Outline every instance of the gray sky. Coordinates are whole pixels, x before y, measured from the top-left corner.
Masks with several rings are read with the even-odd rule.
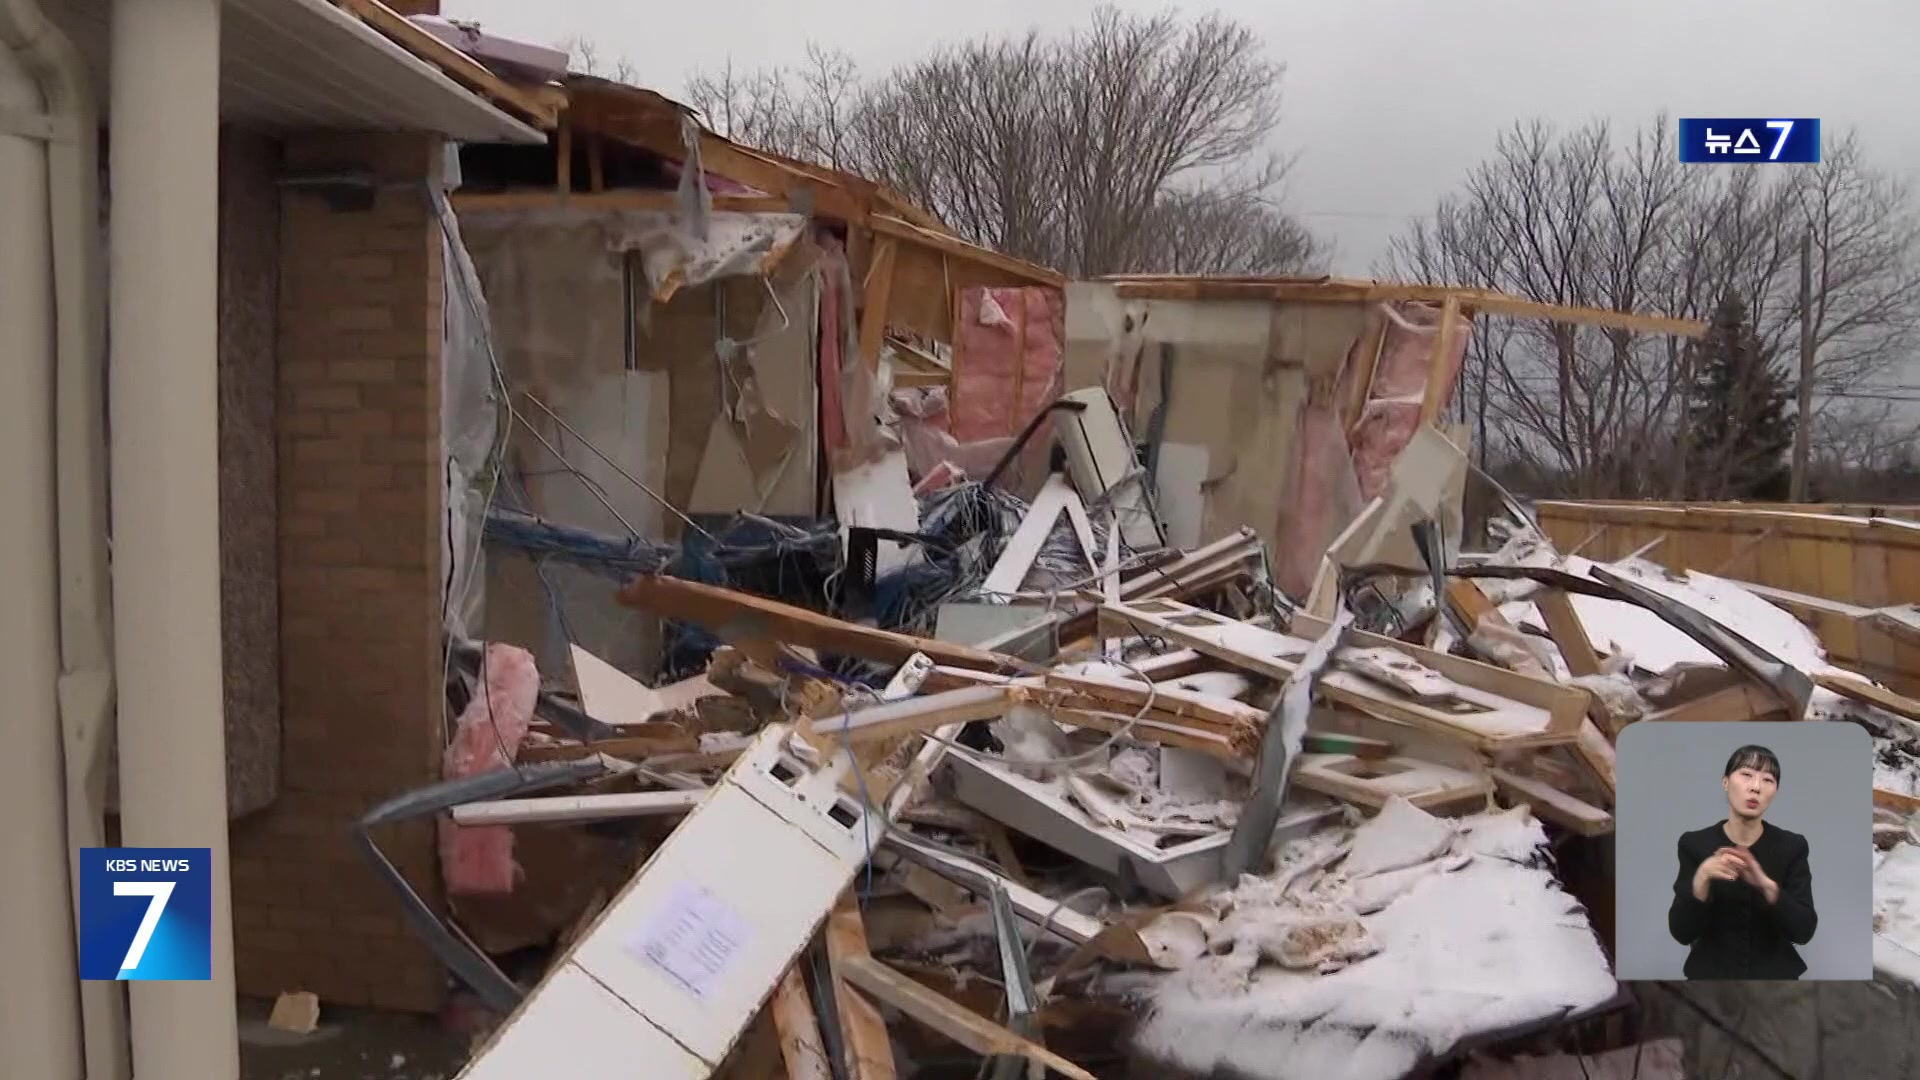
[[[1553,0],[1383,0],[1365,4],[1226,0],[1207,6],[1123,0],[1117,6],[1135,10],[1223,11],[1254,27],[1287,68],[1281,146],[1300,155],[1285,200],[1335,249],[1334,270],[1363,275],[1405,218],[1427,208],[1488,151],[1497,132],[1517,119],[1539,116],[1570,125],[1601,115],[1637,125],[1664,108],[1673,116],[1818,116],[1829,130],[1854,126],[1873,159],[1920,186],[1920,57],[1920,4],[1912,0],[1614,0],[1582,4]],[[810,38],[845,52],[870,71],[917,56],[936,43],[984,35],[1062,29],[1084,22],[1096,4],[1073,0],[971,0],[963,4],[904,0],[706,0],[682,6],[618,0],[443,0],[448,17],[477,20],[494,33],[551,44],[579,35],[595,41],[607,60],[629,59],[643,84],[674,97],[695,71],[797,62]]]

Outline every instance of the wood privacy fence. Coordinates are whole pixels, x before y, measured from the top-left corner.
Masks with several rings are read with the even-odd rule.
[[[1834,663],[1850,668],[1908,695],[1920,694],[1920,607],[1920,524],[1920,506],[1875,507],[1837,504],[1542,502],[1534,507],[1542,527],[1560,550],[1599,560],[1618,559],[1646,547],[1644,557],[1673,569],[1695,570],[1740,581],[1796,615],[1819,635]]]

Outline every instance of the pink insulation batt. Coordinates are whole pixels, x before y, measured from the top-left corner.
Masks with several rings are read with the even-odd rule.
[[[496,643],[487,645],[481,667],[485,692],[474,695],[457,719],[454,736],[443,757],[443,778],[451,779],[511,765],[529,731],[540,678],[531,652],[515,646]],[[450,894],[504,894],[512,891],[520,871],[513,858],[513,836],[510,825],[462,827],[443,817],[439,822],[439,845],[443,872]]]
[[[1387,330],[1365,405],[1350,438],[1354,470],[1362,500],[1369,500],[1385,492],[1396,459],[1419,428],[1421,408],[1431,372],[1435,337],[1439,330],[1441,309],[1431,304],[1405,303],[1386,309],[1389,313]],[[1463,362],[1473,327],[1463,314],[1459,319],[1452,347],[1437,376],[1440,381],[1438,408],[1443,411],[1451,399]]]

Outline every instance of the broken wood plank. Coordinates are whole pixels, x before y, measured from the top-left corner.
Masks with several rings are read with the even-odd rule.
[[[768,1006],[768,1010],[775,1028],[788,1080],[832,1080],[832,1071],[824,1047],[810,996],[796,964],[784,974]]]
[[[647,758],[664,754],[697,752],[699,747],[698,737],[677,725],[657,723],[623,726],[621,736],[584,743],[572,742],[538,743],[531,740],[521,746],[516,760],[525,763],[567,760],[574,760],[599,754],[627,758]]]
[[[1550,637],[1561,652],[1571,675],[1576,677],[1601,674],[1602,669],[1598,655],[1566,592],[1560,589],[1548,588],[1535,598],[1535,603],[1546,624]]]
[[[1364,648],[1391,647],[1458,685],[1456,701],[1444,707],[1411,700],[1347,670],[1327,670],[1317,679],[1315,697],[1452,736],[1481,750],[1574,742],[1589,699],[1583,691],[1359,631],[1349,631],[1349,641]],[[1311,645],[1304,635],[1324,635],[1326,624],[1296,612],[1293,634],[1281,633],[1173,601],[1155,600],[1101,607],[1102,618],[1135,633],[1157,635],[1207,653],[1244,670],[1285,681]]]
[[[1228,731],[1249,727],[1258,728],[1265,723],[1265,711],[1230,698],[1223,698],[1159,682],[1150,685],[1136,680],[1095,674],[1056,671],[1045,676],[1047,685],[1071,691],[1078,695],[1120,705],[1132,710],[1149,706],[1164,719],[1199,719]]]
[[[1212,657],[1193,649],[1181,648],[1152,656],[1129,661],[1133,669],[1142,675],[1157,682],[1177,679],[1206,670],[1211,670],[1217,663]]]
[[[1202,752],[1228,762],[1245,761],[1255,756],[1258,739],[1257,729],[1246,729],[1245,734],[1230,734],[1194,726],[1176,719],[1165,719],[1151,710],[1144,716],[1121,715],[1102,707],[1096,701],[1068,697],[1048,709],[1049,718],[1059,723],[1115,734],[1124,733],[1137,740]]]
[[[540,128],[553,129],[558,121],[558,111],[553,102],[540,95],[505,81],[468,55],[441,40],[378,0],[334,0],[338,5],[415,56],[439,69],[456,82],[491,99],[510,106],[535,122]]]
[[[835,715],[821,717],[810,733],[810,740],[819,745],[857,744],[981,720],[998,719],[1014,701],[1010,690],[1003,686],[974,686],[882,703]]]
[[[1610,813],[1564,793],[1539,780],[1496,768],[1489,771],[1496,785],[1510,800],[1524,803],[1542,818],[1585,836],[1605,835],[1613,830],[1613,818]]]
[[[1574,748],[1575,753],[1604,791],[1610,806],[1617,795],[1615,748],[1604,732],[1590,718],[1582,722]]]
[[[1662,722],[1715,722],[1772,719],[1786,714],[1785,706],[1778,697],[1745,682],[1725,687],[1696,700],[1651,713],[1643,721]]]
[[[1873,804],[1877,807],[1904,815],[1920,814],[1920,796],[1915,796],[1884,789],[1876,788],[1872,792]]]
[[[984,901],[991,886],[997,885],[1007,893],[1017,915],[1033,927],[1075,945],[1085,945],[1102,935],[1107,928],[1105,923],[1028,888],[976,860],[968,859],[928,845],[906,832],[894,829],[885,836],[883,850],[875,859],[884,866],[892,865],[904,858],[925,867]]]
[[[1920,722],[1920,701],[1905,696],[1875,685],[1863,679],[1833,672],[1822,672],[1811,675],[1815,684],[1854,701],[1870,705],[1915,722]]]
[[[1470,580],[1459,578],[1448,578],[1446,585],[1447,599],[1457,610],[1466,628],[1470,631],[1478,627],[1482,619],[1493,618],[1504,622],[1497,608],[1481,589]]]
[[[1353,755],[1302,753],[1290,776],[1291,783],[1305,789],[1370,808],[1381,809],[1395,795],[1406,799],[1416,806],[1430,811],[1453,810],[1482,804],[1494,786],[1484,775],[1399,755],[1382,759],[1364,759]]]
[[[851,889],[843,893],[828,919],[824,936],[833,977],[835,1004],[848,1057],[848,1080],[895,1080],[897,1070],[884,1019],[872,1001],[849,983],[841,968],[850,960],[870,959],[868,941],[857,898]]]
[[[895,971],[871,957],[849,958],[843,969],[849,981],[877,999],[981,1056],[1016,1055],[1051,1069],[1073,1080],[1097,1080],[1091,1073],[1060,1056],[955,1003],[923,985]]]
[[[983,824],[982,832],[997,863],[1007,876],[1024,885],[1031,886],[1032,881],[1012,844],[1011,838],[1005,826],[996,820],[988,819]]]
[[[1355,673],[1423,703],[1436,704],[1460,700],[1457,685],[1419,662],[1390,649],[1346,647],[1335,652],[1331,660],[1335,666]]]
[[[689,812],[710,794],[704,789],[505,799],[461,805],[450,811],[453,822],[463,826],[598,821],[653,816],[669,816]]]
[[[1039,669],[1014,657],[944,641],[896,633],[849,622],[767,598],[710,585],[657,575],[642,575],[618,593],[622,605],[651,611],[668,618],[697,624],[725,639],[752,637],[777,640],[830,653],[894,664],[904,663],[916,652],[925,652],[935,663],[992,671],[1032,672]]]

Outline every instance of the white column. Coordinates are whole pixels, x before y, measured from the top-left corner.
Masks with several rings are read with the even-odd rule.
[[[13,1080],[75,1080],[82,1075],[79,1002],[66,854],[64,770],[56,691],[60,663],[57,640],[53,432],[54,314],[46,141],[0,123],[0,271],[0,486],[10,504],[0,516],[0,681],[6,699],[0,710],[6,748],[0,755],[0,864],[9,870],[0,901],[0,952],[17,989],[0,1008],[0,1076]],[[10,47],[0,41],[0,109],[22,118],[46,115],[41,91]]]
[[[220,625],[217,418],[217,223],[220,0],[115,0],[112,23],[109,179],[110,184],[109,375],[114,614],[122,841],[125,846],[212,848],[211,981],[129,983],[131,1040],[135,1080],[236,1080],[238,1069],[229,878]]]

